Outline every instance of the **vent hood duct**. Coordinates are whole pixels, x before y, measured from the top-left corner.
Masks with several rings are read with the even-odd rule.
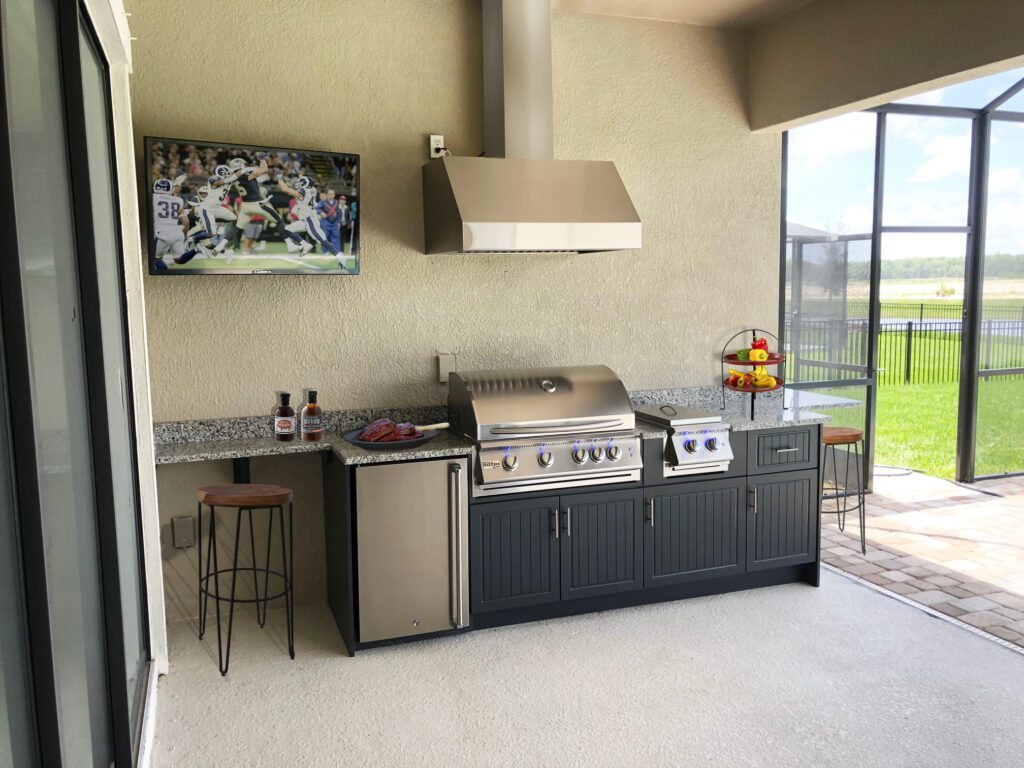
[[[483,0],[484,119],[486,157],[445,157],[430,161],[423,169],[425,244],[427,253],[466,252],[589,252],[641,248],[641,222],[612,161],[552,160],[553,129],[552,122],[550,0]]]

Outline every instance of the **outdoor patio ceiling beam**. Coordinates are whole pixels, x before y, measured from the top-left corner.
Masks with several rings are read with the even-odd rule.
[[[932,105],[897,103],[895,102],[868,109],[864,111],[879,113],[948,117],[972,119],[981,114],[983,110],[957,107],[951,107]]]

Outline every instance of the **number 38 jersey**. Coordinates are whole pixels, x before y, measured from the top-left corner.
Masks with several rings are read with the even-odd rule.
[[[157,234],[181,232],[181,226],[179,218],[184,208],[184,202],[180,197],[165,193],[155,193],[153,197],[153,213],[155,228]]]

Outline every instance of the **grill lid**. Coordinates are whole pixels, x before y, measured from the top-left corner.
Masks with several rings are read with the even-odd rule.
[[[605,365],[484,371],[461,371],[450,375],[448,400],[449,418],[453,429],[477,441],[564,436],[587,432],[618,432],[632,430],[635,425],[634,412],[625,387],[613,371]]]

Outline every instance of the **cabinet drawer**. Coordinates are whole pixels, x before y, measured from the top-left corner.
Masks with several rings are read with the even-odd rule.
[[[813,468],[817,466],[819,449],[818,440],[819,429],[818,425],[784,429],[776,429],[753,432],[748,436],[748,451],[747,470],[749,475]]]

